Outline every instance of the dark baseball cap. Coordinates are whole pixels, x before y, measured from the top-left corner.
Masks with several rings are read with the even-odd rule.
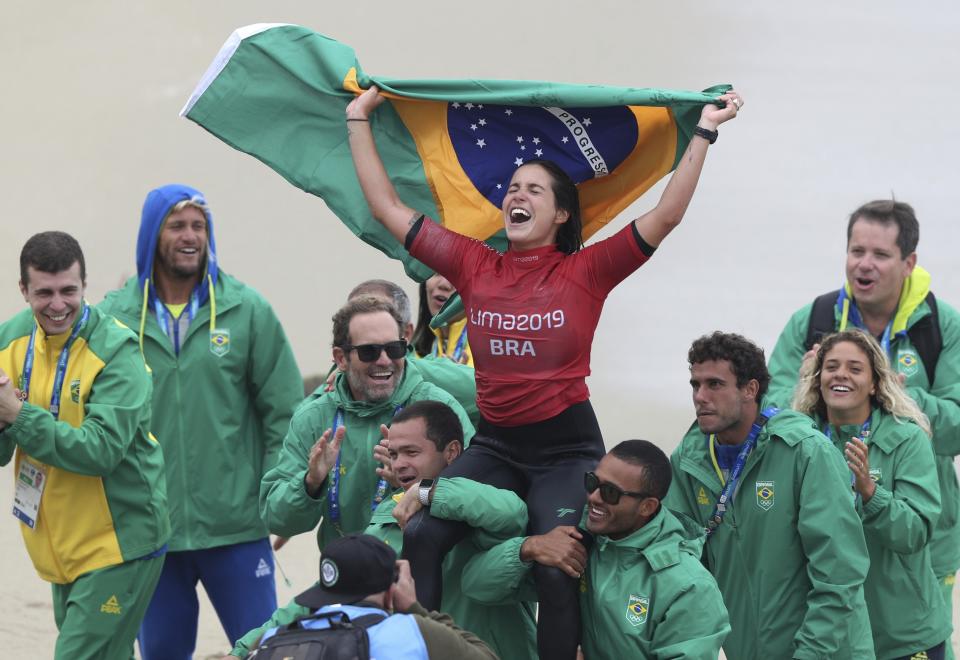
[[[326,605],[355,603],[370,595],[386,591],[396,578],[396,553],[391,547],[375,537],[364,534],[350,534],[332,541],[325,546],[322,552],[320,564],[320,581],[311,588],[296,596],[295,602],[305,607],[317,609]]]

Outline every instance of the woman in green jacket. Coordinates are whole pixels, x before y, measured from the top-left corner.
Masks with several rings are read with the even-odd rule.
[[[864,590],[878,660],[918,657],[933,659],[943,658],[951,626],[931,563],[928,542],[940,513],[940,498],[929,423],[925,415],[905,392],[876,340],[861,331],[844,331],[827,337],[803,374],[794,399],[794,408],[815,418],[835,446],[843,452],[851,472],[851,480],[863,526],[871,564]]]

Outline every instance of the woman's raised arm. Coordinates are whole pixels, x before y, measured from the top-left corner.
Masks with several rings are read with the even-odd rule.
[[[698,133],[691,140],[682,158],[655,208],[635,220],[637,230],[646,243],[655,247],[680,223],[691,200],[700,176],[708,147],[711,142],[707,137]],[[743,103],[738,93],[732,90],[717,99],[727,103],[723,108],[709,103],[703,109],[697,127],[708,135],[712,133],[715,140],[718,125],[736,116]]]
[[[371,87],[347,106],[346,115],[349,143],[356,172],[365,198],[373,216],[402,244],[410,228],[421,214],[403,204],[387,174],[376,147],[369,122],[369,116],[385,99],[380,95],[377,87]]]

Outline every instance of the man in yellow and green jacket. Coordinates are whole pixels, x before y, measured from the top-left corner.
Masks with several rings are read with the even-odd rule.
[[[55,658],[125,660],[131,657],[134,638],[159,577],[170,532],[162,450],[150,431],[151,381],[133,332],[85,302],[85,263],[79,244],[63,232],[45,232],[28,239],[21,254],[21,291],[30,307],[0,326],[0,466],[15,458],[14,514],[18,517],[25,544],[40,578],[52,583],[55,621],[59,630]]]

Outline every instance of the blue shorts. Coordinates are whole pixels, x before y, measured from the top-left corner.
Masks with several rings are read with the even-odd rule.
[[[142,660],[190,660],[196,645],[199,606],[196,588],[201,581],[232,646],[238,638],[267,621],[277,608],[273,555],[268,537],[256,541],[201,550],[167,553],[159,581],[140,628],[138,639]]]

